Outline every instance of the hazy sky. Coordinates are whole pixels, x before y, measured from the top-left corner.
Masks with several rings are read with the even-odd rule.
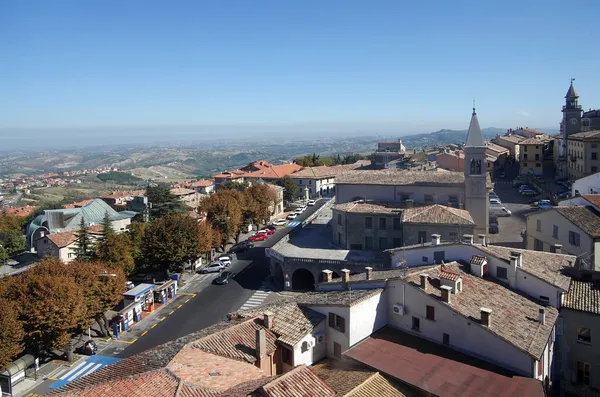
[[[575,77],[583,108],[600,107],[600,56],[597,23],[582,23],[585,16],[600,14],[599,0],[582,0],[572,4],[556,0],[451,1],[351,0],[262,0],[126,1],[0,0],[0,127],[160,126],[209,124],[308,125],[317,130],[320,124],[350,129],[381,125],[392,126],[400,133],[427,132],[442,128],[467,129],[474,97],[482,126],[506,127],[521,126],[557,128],[561,115],[560,111],[571,77]]]

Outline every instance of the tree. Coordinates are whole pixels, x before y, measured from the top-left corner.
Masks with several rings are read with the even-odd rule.
[[[184,204],[179,198],[172,194],[170,188],[164,185],[157,185],[153,186],[149,185],[146,190],[145,194],[148,198],[149,203],[153,206],[150,210],[150,217],[154,219],[162,217],[168,214],[177,213],[183,213],[187,212]]]
[[[277,199],[276,194],[267,184],[254,184],[244,192],[246,196],[247,210],[251,215],[252,223],[260,224],[269,220],[275,207],[275,203]]]
[[[134,261],[136,267],[142,267],[144,258],[142,250],[145,231],[147,224],[142,222],[134,222],[129,225],[130,246],[131,250],[130,251]]]
[[[109,237],[115,234],[115,232],[109,217],[108,212],[105,213],[103,220],[103,226],[102,233],[95,243],[96,253],[96,258],[103,260],[102,258],[107,256],[107,241]]]
[[[109,233],[103,240],[101,245],[98,245],[96,253],[96,258],[98,261],[105,262],[114,267],[118,267],[123,271],[125,275],[130,275],[135,270],[135,261],[132,252],[132,244],[130,235],[126,233],[114,234],[116,233]]]
[[[90,261],[94,258],[95,254],[95,250],[94,243],[85,224],[83,217],[82,216],[80,223],[79,228],[76,234],[74,253],[76,257],[79,261]]]
[[[293,202],[298,192],[298,187],[289,175],[287,175],[275,181],[275,185],[276,184],[284,188],[284,201],[289,202]]]
[[[18,229],[12,229],[4,230],[0,231],[0,246],[4,247],[5,250],[8,255],[12,255],[21,250],[25,249],[25,241],[19,227]]]
[[[234,190],[220,190],[203,199],[199,207],[199,211],[206,214],[206,220],[212,225],[214,229],[218,230],[221,237],[220,246],[224,249],[231,238],[237,238],[241,227],[244,221],[244,213],[245,209],[242,204],[242,193]]]
[[[243,191],[249,187],[249,183],[246,181],[242,182],[238,182],[230,181],[229,182],[219,185],[219,189],[225,189]]]
[[[213,228],[211,224],[205,221],[198,224],[198,253],[205,255],[209,254],[216,245],[219,245],[220,238],[217,234],[217,231]]]
[[[171,272],[181,271],[185,263],[190,260],[195,259],[200,255],[199,248],[198,228],[197,221],[186,214],[170,214],[154,221],[146,227],[142,248],[143,255],[145,259],[146,264],[154,268],[161,268]]]
[[[19,319],[19,312],[16,303],[0,297],[0,321],[0,371],[6,368],[12,361],[14,357],[22,351],[22,342],[24,335],[23,327]]]

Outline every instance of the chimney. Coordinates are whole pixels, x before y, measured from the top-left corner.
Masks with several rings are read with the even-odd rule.
[[[483,246],[487,245],[486,244],[486,235],[484,234],[479,234],[478,237],[480,241],[480,244]]]
[[[452,287],[445,285],[443,285],[439,288],[441,288],[442,300],[446,303],[450,303],[451,301],[451,295]]]
[[[427,284],[428,274],[424,273],[421,273],[420,276],[420,284],[421,288],[425,291],[427,291]]]
[[[435,246],[440,245],[441,235],[439,234],[433,234],[431,235],[432,239],[432,246]]]
[[[413,208],[414,204],[414,200],[410,199],[406,199],[408,200],[405,200],[405,208]]]
[[[271,330],[273,329],[274,315],[273,313],[269,311],[265,311],[263,314],[263,320],[264,324],[267,329]]]
[[[541,325],[545,325],[545,310],[544,308],[540,308],[539,311],[539,322]]]
[[[487,308],[481,307],[483,308],[480,308],[481,317],[481,321],[484,326],[489,327],[491,324],[491,316],[492,310]]]
[[[262,328],[258,328],[260,329],[256,329],[256,347],[255,345],[256,353],[256,357],[258,360],[262,360],[266,355],[266,341],[265,330]]]
[[[347,283],[349,282],[350,270],[348,269],[343,269],[341,270],[342,274],[342,282]]]
[[[373,268],[371,267],[365,267],[366,273],[366,280],[372,280],[372,274]]]
[[[463,243],[468,244],[473,244],[473,235],[469,234],[464,234],[463,237]]]
[[[510,262],[511,268],[512,268],[515,273],[518,266],[518,258],[515,256],[511,254],[510,257]]]
[[[561,254],[562,252],[562,244],[554,244],[554,253]]]
[[[332,271],[327,269],[323,269],[321,273],[322,273],[322,278],[323,282],[328,283],[332,281]]]
[[[514,257],[517,259],[516,264],[519,267],[523,266],[522,265],[522,252],[512,251],[510,252],[511,258]],[[511,263],[512,265],[512,262]]]

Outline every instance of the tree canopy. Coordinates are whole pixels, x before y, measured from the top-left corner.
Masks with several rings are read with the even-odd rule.
[[[347,164],[352,164],[360,160],[365,160],[369,157],[358,153],[352,153],[344,155],[343,157],[339,154],[331,156],[323,157],[315,153],[302,157],[296,158],[294,162],[304,167],[325,166],[329,166]]]
[[[170,188],[165,185],[150,185],[146,188],[146,192],[145,194],[148,198],[149,203],[151,203],[150,216],[153,219],[162,217],[168,214],[179,213],[183,213],[187,212],[184,203],[176,196],[172,194]]]
[[[298,193],[298,187],[294,181],[293,181],[289,175],[287,175],[275,181],[275,185],[276,184],[284,188],[284,192],[283,193],[284,197],[284,201],[289,202],[293,202],[296,197]]]
[[[91,261],[95,256],[95,245],[90,235],[87,227],[82,216],[79,227],[76,233],[75,247],[73,250],[73,252],[79,261]]]
[[[245,212],[244,197],[243,193],[236,190],[231,190],[226,189],[219,190],[213,194],[203,199],[199,207],[199,211],[206,214],[206,220],[211,224],[214,229],[218,230],[221,237],[220,245],[224,248],[227,243],[233,238],[237,238],[245,217]]]
[[[22,351],[22,342],[24,335],[23,327],[19,319],[19,314],[16,302],[0,297],[0,321],[0,371],[7,367],[12,361],[14,357]]]

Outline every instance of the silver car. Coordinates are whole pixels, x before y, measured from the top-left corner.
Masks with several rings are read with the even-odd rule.
[[[219,262],[213,262],[208,265],[200,269],[200,273],[210,273],[221,272],[224,270],[225,266],[223,263]]]

